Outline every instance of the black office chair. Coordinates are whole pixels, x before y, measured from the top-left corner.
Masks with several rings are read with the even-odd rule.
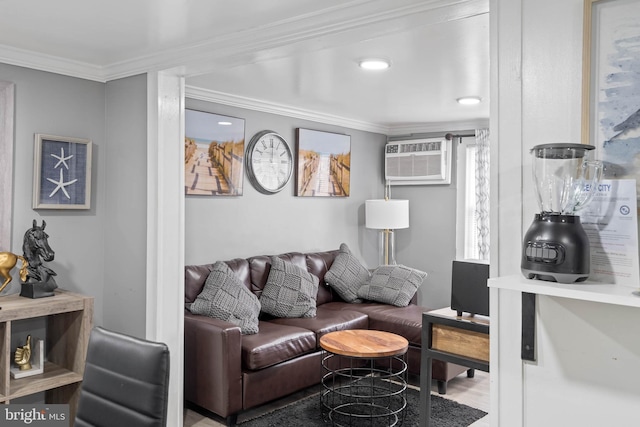
[[[167,422],[167,410],[169,375],[169,351],[166,344],[143,340],[97,327],[92,330],[89,341],[84,376],[81,388],[75,423],[75,427],[110,427],[114,426],[141,427],[165,427]]]

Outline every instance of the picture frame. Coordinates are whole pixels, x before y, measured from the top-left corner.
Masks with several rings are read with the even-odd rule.
[[[296,128],[296,187],[295,195],[302,197],[348,197],[350,193],[350,176],[351,144],[350,135],[300,128]]]
[[[245,119],[190,109],[185,109],[185,196],[242,196],[243,192],[245,133]]]
[[[91,197],[92,141],[88,139],[50,135],[37,133],[35,137],[34,157],[33,200],[33,209],[91,209]]]
[[[597,157],[604,163],[604,178],[636,178],[640,186],[640,95],[640,28],[637,24],[637,18],[640,14],[640,0],[584,0],[582,114],[582,142],[596,147]]]

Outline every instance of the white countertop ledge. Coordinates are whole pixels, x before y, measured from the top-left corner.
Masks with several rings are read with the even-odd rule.
[[[608,284],[589,280],[575,284],[564,284],[560,283],[526,279],[523,275],[514,275],[492,278],[487,281],[490,288],[504,289],[550,296],[566,298],[632,307],[640,307],[640,297],[633,294],[634,291],[640,291],[640,286],[634,286],[618,284]]]

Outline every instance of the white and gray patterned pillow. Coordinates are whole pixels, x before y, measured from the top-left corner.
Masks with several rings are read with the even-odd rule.
[[[385,265],[379,267],[374,270],[368,283],[359,288],[358,293],[358,297],[368,300],[389,304],[401,307],[407,306],[426,277],[427,273],[402,265]]]
[[[274,256],[271,260],[271,266],[268,278],[260,298],[262,311],[273,316],[283,318],[316,317],[316,301],[319,281],[318,277],[291,263]]]
[[[370,273],[362,264],[357,257],[353,256],[347,245],[343,243],[339,247],[339,252],[330,268],[325,275],[325,280],[331,288],[333,288],[337,293],[345,302],[354,303],[359,303],[363,301],[357,295],[358,289],[368,281],[370,277]]]
[[[215,263],[206,281],[202,291],[188,308],[192,313],[211,317],[227,321],[240,326],[242,334],[258,334],[258,318],[261,308],[259,299],[240,281],[226,263],[220,261]]]

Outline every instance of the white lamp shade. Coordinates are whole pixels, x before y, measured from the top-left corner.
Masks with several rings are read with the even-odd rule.
[[[409,227],[409,200],[381,200],[365,200],[365,224],[366,228],[377,229],[400,229]]]

